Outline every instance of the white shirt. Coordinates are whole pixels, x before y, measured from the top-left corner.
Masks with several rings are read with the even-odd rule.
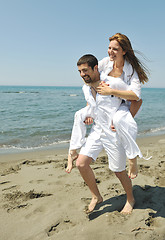
[[[136,94],[139,99],[141,99],[141,84],[137,73],[134,69],[134,74],[133,71],[133,69],[130,63],[125,60],[123,70],[124,75],[124,79],[123,79],[125,83],[129,85],[129,88],[126,90],[132,91]],[[102,71],[107,75],[112,71],[113,67],[113,61],[110,61],[109,57],[106,57],[99,61],[98,66],[99,71]],[[132,72],[133,74],[132,76]]]
[[[91,107],[92,108],[95,115],[95,123],[99,125],[102,128],[110,129],[111,122],[114,115],[118,109],[121,104],[122,99],[114,96],[108,95],[102,95],[97,93],[96,96],[96,100],[94,99],[92,94],[91,92],[91,88],[87,85],[86,84],[83,86],[83,90],[85,98],[88,103]],[[109,84],[110,87],[114,89],[123,90],[128,90],[128,86],[129,87],[121,78],[115,78],[110,76],[106,76],[103,72],[100,75],[100,79],[105,81],[106,84]]]

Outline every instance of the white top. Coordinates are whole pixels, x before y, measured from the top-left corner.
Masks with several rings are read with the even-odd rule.
[[[129,63],[125,60],[123,69],[124,77],[123,79],[125,83],[129,85],[128,89],[126,90],[130,90],[132,91],[136,94],[139,99],[141,99],[141,84],[137,73],[134,69],[134,74],[133,71],[133,69],[130,63]],[[102,71],[107,75],[112,71],[113,67],[113,61],[110,61],[109,57],[106,57],[99,61],[98,66],[99,71]],[[133,74],[132,76],[132,72]]]
[[[95,116],[95,123],[99,125],[102,129],[103,127],[103,126],[109,129],[110,129],[111,122],[114,115],[118,109],[121,103],[122,99],[114,96],[108,95],[102,95],[97,93],[96,96],[96,100],[94,99],[92,94],[91,89],[88,85],[84,84],[83,89],[84,94],[85,98],[88,103],[93,109]],[[100,75],[100,79],[110,86],[111,88],[121,90],[128,90],[129,86],[120,78],[116,78],[109,76],[108,77],[102,72]]]

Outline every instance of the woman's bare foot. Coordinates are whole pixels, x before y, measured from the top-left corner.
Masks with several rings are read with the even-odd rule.
[[[78,158],[78,154],[77,154],[76,150],[70,150],[70,151],[68,155],[68,163],[67,167],[65,171],[68,173],[70,173],[73,167],[73,161],[77,159]]]
[[[131,214],[133,210],[133,208],[135,204],[135,200],[131,201],[133,202],[128,202],[128,199],[124,207],[121,212],[123,214]]]
[[[133,158],[135,159],[129,159],[129,170],[128,175],[130,179],[133,179],[137,177],[138,173],[138,171],[137,158]]]
[[[100,195],[99,197],[93,197],[89,205],[88,204],[88,208],[89,209],[85,210],[87,214],[88,214],[94,211],[95,208],[97,204],[101,203],[102,201],[103,203],[103,199]]]

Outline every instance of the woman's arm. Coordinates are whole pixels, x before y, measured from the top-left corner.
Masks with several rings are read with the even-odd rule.
[[[97,87],[97,92],[102,95],[113,95],[117,97],[119,97],[123,99],[130,100],[137,100],[135,101],[139,100],[138,96],[131,90],[119,90],[110,88],[106,83],[102,82],[98,88]]]

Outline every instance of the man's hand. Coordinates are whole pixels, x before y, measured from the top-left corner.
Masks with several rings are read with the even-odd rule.
[[[112,90],[109,86],[109,85],[102,81],[99,85],[99,87],[97,87],[97,92],[102,95],[113,95],[112,92]]]
[[[89,125],[93,124],[93,119],[90,117],[86,117],[85,121],[83,122],[87,125]]]

